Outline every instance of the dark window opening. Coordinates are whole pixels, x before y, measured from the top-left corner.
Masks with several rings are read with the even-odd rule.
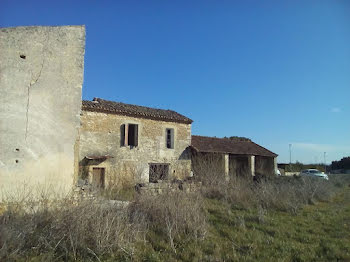
[[[158,180],[165,180],[168,178],[169,168],[169,164],[163,164],[153,163],[149,165],[149,182],[154,183],[158,182]]]
[[[19,148],[16,148],[17,153],[19,150],[20,152]]]
[[[137,147],[138,145],[138,125],[136,124],[122,124],[120,128],[121,135],[120,138],[120,145],[123,146]]]
[[[174,129],[170,128],[167,128],[166,131],[166,147],[170,149],[173,149],[174,147]]]
[[[124,123],[122,126],[121,124],[120,131],[120,135],[121,133],[120,140],[120,144],[121,148],[123,146],[125,146],[125,126],[126,126]]]
[[[20,161],[16,159],[15,162],[18,163]]]
[[[131,146],[137,146],[138,142],[137,136],[138,130],[138,125],[134,124],[129,124],[128,133],[128,145]]]
[[[20,58],[25,59],[26,59],[26,56],[22,54],[21,53]]]

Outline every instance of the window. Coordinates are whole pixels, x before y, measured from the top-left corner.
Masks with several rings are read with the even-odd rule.
[[[121,140],[120,142],[121,146],[125,146],[136,147],[138,146],[138,125],[136,124],[123,124],[120,129],[121,131]]]
[[[173,149],[174,147],[174,129],[172,128],[167,128],[166,131],[166,147],[170,149]]]
[[[137,146],[138,144],[138,125],[134,124],[129,124],[128,133],[128,145],[131,146]]]
[[[169,164],[157,163],[150,163],[149,166],[149,182],[152,183],[157,183],[159,179],[160,180],[165,180],[168,178],[169,170]]]

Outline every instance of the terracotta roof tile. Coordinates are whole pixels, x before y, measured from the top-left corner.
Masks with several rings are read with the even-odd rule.
[[[190,124],[194,121],[174,111],[170,110],[159,109],[140,106],[111,101],[106,100],[98,98],[94,98],[93,101],[89,101],[83,100],[82,103],[82,109],[86,111],[102,112],[107,113],[129,116],[159,120],[171,122],[177,122]]]
[[[193,135],[191,142],[191,147],[198,152],[217,153],[225,153],[243,155],[251,155],[260,156],[275,157],[278,155],[257,144],[248,139],[247,140],[241,139],[220,138],[212,137],[197,136]]]

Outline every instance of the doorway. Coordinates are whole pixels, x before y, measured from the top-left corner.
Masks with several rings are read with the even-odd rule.
[[[93,168],[92,177],[92,185],[97,188],[104,188],[105,186],[105,168]]]

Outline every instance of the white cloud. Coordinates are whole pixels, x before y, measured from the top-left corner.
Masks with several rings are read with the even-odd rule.
[[[333,107],[333,109],[332,107],[330,111],[333,113],[339,113],[343,110],[341,108],[337,107]]]

